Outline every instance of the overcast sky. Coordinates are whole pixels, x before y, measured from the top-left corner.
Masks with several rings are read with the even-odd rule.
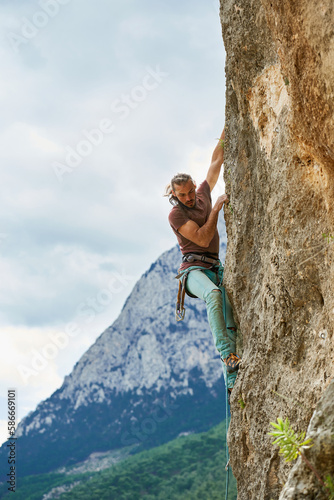
[[[39,0],[2,0],[0,5],[1,33],[0,133],[1,197],[0,223],[1,363],[1,442],[7,438],[6,425],[7,389],[17,389],[18,418],[23,417],[57,389],[83,353],[116,318],[135,283],[161,253],[176,244],[167,220],[170,205],[162,195],[165,186],[174,174],[181,171],[190,172],[198,182],[204,180],[213,150],[224,125],[225,92],[224,79],[224,50],[220,25],[218,0],[140,0]]]

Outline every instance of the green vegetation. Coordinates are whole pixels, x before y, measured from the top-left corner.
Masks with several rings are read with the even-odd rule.
[[[210,500],[221,499],[225,490],[226,473],[224,468],[226,463],[225,448],[225,427],[223,423],[207,432],[198,435],[184,436],[157,448],[146,451],[127,459],[113,468],[97,474],[88,482],[75,488],[70,492],[62,495],[61,499],[81,499],[98,500],[107,499],[130,500],[134,499],[157,500],[180,500]],[[236,498],[235,480],[231,479],[230,493],[229,500]]]
[[[327,493],[329,494],[329,500],[334,500],[334,482],[333,478],[329,475],[327,477],[326,475],[325,485],[327,489]]]
[[[328,245],[331,241],[333,241],[334,240],[334,236],[332,234],[328,233],[323,233],[322,236],[325,240],[327,240]]]
[[[58,474],[46,474],[18,479],[18,485],[15,500],[41,500],[43,495],[55,487],[62,485],[68,486],[77,483],[71,490],[62,494],[59,498],[63,500],[101,500],[105,499],[130,500],[140,499],[147,500],[220,500],[225,497],[226,466],[225,441],[225,421],[207,432],[180,437],[166,444],[150,450],[141,452],[103,471],[72,475]],[[236,500],[236,481],[230,472],[229,491],[228,500]],[[4,497],[5,489],[0,490],[0,497]]]
[[[241,395],[240,396],[240,397],[238,401],[239,404],[242,410],[244,409],[246,405]]]
[[[284,423],[281,418],[277,418],[277,424],[273,422],[270,423],[276,430],[268,434],[277,438],[271,443],[280,445],[280,454],[284,455],[286,461],[288,462],[296,459],[298,455],[302,455],[302,449],[311,447],[313,445],[311,443],[312,439],[310,438],[305,441],[305,432],[302,432],[298,435],[294,432],[290,425],[288,418],[287,417]]]
[[[68,487],[75,482],[85,480],[87,480],[91,474],[82,474],[69,476],[65,474],[60,474],[50,473],[48,474],[42,474],[34,476],[28,476],[24,478],[17,478],[16,483],[15,500],[41,500],[44,494],[57,487],[64,486]],[[9,498],[12,493],[8,491],[6,484],[0,486],[0,498]]]
[[[334,500],[334,483],[332,477],[327,475],[325,483],[322,479],[318,470],[312,465],[303,452],[303,450],[312,447],[312,438],[305,440],[305,432],[301,432],[298,436],[293,430],[287,417],[284,423],[281,418],[277,418],[277,424],[273,422],[269,423],[274,427],[275,431],[268,434],[276,438],[272,444],[278,444],[280,448],[280,454],[284,456],[287,462],[295,460],[299,455],[314,474],[330,496],[329,497],[330,500]]]

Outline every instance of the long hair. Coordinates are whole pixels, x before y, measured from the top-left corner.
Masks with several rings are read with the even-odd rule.
[[[176,191],[175,190],[175,185],[183,185],[187,183],[190,179],[194,184],[194,182],[192,178],[189,174],[181,173],[177,173],[171,180],[170,184],[166,185],[165,192],[163,196],[168,197],[170,203],[174,206],[178,205],[179,201],[176,196],[173,195],[172,190]]]

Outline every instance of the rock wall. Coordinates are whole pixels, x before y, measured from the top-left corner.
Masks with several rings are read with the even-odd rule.
[[[234,308],[242,337],[243,363],[232,396],[229,440],[232,468],[238,483],[238,500],[273,500],[278,498],[288,478],[292,466],[284,462],[267,434],[270,430],[270,421],[288,417],[295,431],[306,430],[319,400],[333,378],[334,315],[334,9],[332,0],[321,0],[316,3],[309,0],[221,0],[221,18],[226,55],[226,116],[225,173],[226,190],[230,198],[230,208],[225,211],[228,239],[225,278],[225,285]],[[310,491],[301,496],[280,498],[316,498]],[[312,492],[321,490],[314,479]],[[334,455],[334,442],[330,446]]]

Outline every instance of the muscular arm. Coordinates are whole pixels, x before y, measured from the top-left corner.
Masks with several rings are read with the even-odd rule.
[[[215,233],[216,228],[218,219],[219,213],[224,203],[228,201],[228,197],[225,195],[221,195],[217,200],[210,214],[206,223],[200,228],[194,221],[190,220],[178,229],[179,233],[186,238],[196,244],[204,248],[208,247]]]
[[[211,192],[217,182],[221,170],[221,166],[224,160],[224,149],[221,141],[224,141],[225,137],[225,128],[221,135],[219,142],[216,147],[213,153],[211,163],[207,175],[206,179],[210,187]]]

